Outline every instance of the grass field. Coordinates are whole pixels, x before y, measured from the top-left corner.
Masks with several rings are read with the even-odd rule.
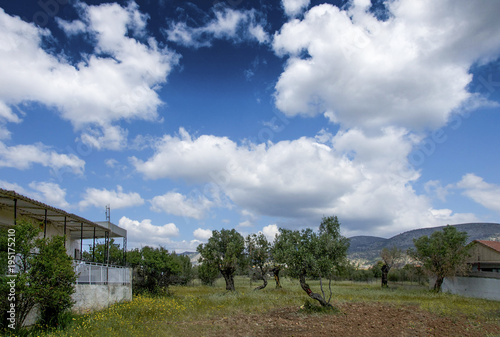
[[[195,322],[230,319],[238,315],[258,315],[282,308],[300,308],[308,298],[299,286],[298,281],[287,279],[282,280],[283,289],[276,289],[271,281],[265,290],[257,291],[252,290],[258,283],[251,284],[248,278],[239,277],[235,279],[237,292],[233,293],[225,292],[222,278],[214,287],[197,285],[189,286],[174,286],[170,288],[171,296],[159,297],[136,296],[131,302],[117,304],[101,311],[73,317],[69,326],[63,330],[36,333],[37,336],[151,336],[180,336],[187,337],[186,331],[193,336],[202,336],[207,327]],[[393,285],[387,289],[382,289],[379,283],[366,283],[336,282],[332,288],[334,293],[332,301],[335,307],[347,303],[382,303],[394,306],[415,306],[438,316],[455,317],[462,319],[476,319],[498,325],[500,331],[500,302],[467,298],[455,295],[434,293],[421,286],[413,285]],[[314,291],[319,291],[319,284],[311,280],[310,284]]]

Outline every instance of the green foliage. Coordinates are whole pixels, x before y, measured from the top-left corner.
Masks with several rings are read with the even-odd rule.
[[[30,283],[38,285],[38,291],[37,296],[40,309],[40,320],[43,325],[52,326],[57,326],[60,322],[61,315],[74,304],[71,296],[75,291],[74,285],[77,277],[74,270],[71,257],[67,255],[64,245],[64,239],[61,235],[49,238],[37,240],[36,244],[38,252],[34,259],[32,266]]]
[[[94,246],[90,246],[89,252],[85,251],[83,253],[83,259],[87,261],[99,263],[107,264],[106,257],[106,247],[105,243],[97,243],[94,250]],[[116,265],[124,265],[124,256],[123,249],[121,249],[119,244],[115,242],[112,237],[109,242],[109,264]]]
[[[272,249],[274,258],[279,263],[286,264],[289,275],[297,279],[303,273],[310,277],[332,277],[336,269],[340,268],[346,264],[347,250],[349,246],[349,240],[340,234],[340,224],[336,216],[324,218],[319,228],[318,235],[309,228],[297,231],[280,228],[279,234],[276,238]]]
[[[181,275],[183,268],[181,261],[175,254],[170,254],[164,247],[156,248],[146,246],[140,249],[136,249],[128,252],[127,257],[128,262],[134,270],[133,277],[133,289],[135,293],[140,293],[147,292],[153,294],[168,293],[168,286],[174,283],[176,277]]]
[[[258,275],[257,278],[261,279],[265,282],[262,286],[255,288],[258,290],[265,288],[267,284],[266,274],[268,270],[268,264],[270,261],[270,254],[271,244],[267,240],[263,233],[248,235],[246,239],[246,249],[248,258],[250,265],[255,274]],[[257,268],[257,271],[252,268]]]
[[[388,280],[392,282],[413,282],[418,284],[423,285],[427,283],[428,279],[421,267],[415,266],[410,264],[406,264],[403,268],[392,268],[388,275]]]
[[[210,266],[209,268],[218,268],[226,282],[226,290],[234,291],[234,274],[237,269],[238,265],[246,264],[244,253],[244,238],[234,229],[229,230],[223,229],[220,231],[214,230],[211,237],[206,244],[201,244],[197,247],[197,251],[201,254],[201,263]]]
[[[348,261],[340,267],[341,268],[336,269],[336,273],[335,278],[341,280],[346,280],[358,282],[371,282],[376,278],[375,267],[368,269],[361,269],[356,265]],[[379,273],[381,276],[381,271],[379,268]]]
[[[256,266],[260,267],[264,267],[270,259],[270,252],[271,244],[267,240],[263,233],[248,235],[246,239],[246,248],[249,259],[250,264]]]
[[[382,267],[384,264],[384,262],[382,261],[377,261],[377,263],[373,265],[370,269],[370,270],[372,273],[374,278],[381,278],[382,276]]]
[[[193,280],[195,276],[191,261],[189,257],[185,255],[178,255],[172,252],[172,256],[177,262],[181,268],[180,272],[171,276],[172,284],[186,285]]]
[[[203,285],[208,285],[213,286],[215,282],[219,275],[219,270],[216,265],[207,263],[202,263],[202,264],[198,266],[198,277]]]
[[[279,233],[274,242],[272,253],[273,257],[277,262],[287,266],[287,269],[291,277],[299,278],[303,290],[311,297],[317,300],[324,306],[329,306],[329,302],[332,294],[330,289],[330,296],[327,301],[323,287],[322,278],[327,278],[331,282],[337,270],[342,268],[347,262],[346,256],[349,245],[349,240],[340,234],[340,224],[336,216],[324,217],[319,227],[319,232],[315,233],[312,229],[308,228],[300,231],[280,228]],[[315,294],[305,282],[305,276],[315,278],[319,278],[320,282],[322,295]]]
[[[28,221],[20,220],[14,228],[15,230],[16,272],[15,277],[3,276],[1,281],[2,313],[2,324],[8,322],[4,305],[9,304],[3,300],[9,296],[6,280],[15,279],[15,291],[16,329],[21,327],[28,314],[36,304],[40,304],[41,320],[45,326],[55,326],[59,324],[64,312],[71,307],[73,303],[71,297],[74,291],[74,283],[76,278],[71,259],[66,253],[63,237],[58,236],[45,239],[38,239],[40,232],[40,227]],[[4,241],[3,237],[6,233],[2,233],[2,251],[4,251]],[[3,271],[7,271],[2,264]],[[7,327],[3,324],[2,328]]]
[[[467,232],[459,232],[455,227],[447,226],[441,231],[435,231],[430,237],[424,236],[414,240],[415,249],[411,249],[407,252],[411,257],[420,262],[425,271],[432,275],[436,276],[436,282],[433,289],[438,292],[441,290],[441,285],[445,277],[453,276],[460,272],[464,272],[466,268],[465,260],[469,255],[467,247],[466,249],[467,236]]]

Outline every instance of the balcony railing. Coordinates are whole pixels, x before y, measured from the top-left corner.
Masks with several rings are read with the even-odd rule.
[[[131,278],[130,267],[113,266],[97,263],[75,260],[73,264],[78,277],[75,284],[94,284],[96,285],[111,284],[131,285]]]

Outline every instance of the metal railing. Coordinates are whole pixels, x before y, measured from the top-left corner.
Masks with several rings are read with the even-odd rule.
[[[98,263],[75,260],[73,263],[77,277],[76,284],[94,284],[98,285],[109,284],[118,284],[127,285],[131,284],[130,267],[112,266]]]

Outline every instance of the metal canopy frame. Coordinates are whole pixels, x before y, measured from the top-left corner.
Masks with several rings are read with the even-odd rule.
[[[69,230],[71,240],[81,240],[97,238],[118,238],[116,237],[126,238],[127,232],[126,230],[115,225],[108,221],[104,222],[94,222],[79,216],[51,206],[19,194],[14,191],[5,190],[0,188],[0,207],[12,212],[14,220],[13,224],[3,224],[6,225],[15,225],[16,221],[23,217],[28,217],[34,219],[40,223],[44,224],[44,235],[46,235],[46,226],[48,222],[55,226],[62,227]]]

